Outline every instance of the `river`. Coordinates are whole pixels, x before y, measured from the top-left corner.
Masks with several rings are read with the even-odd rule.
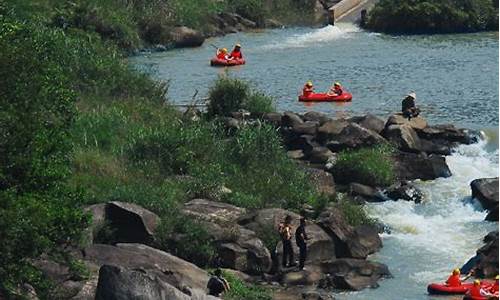
[[[335,294],[337,299],[459,299],[462,297],[429,297],[426,292],[428,282],[445,280],[451,269],[461,266],[481,245],[482,237],[499,225],[483,221],[485,214],[470,197],[470,181],[477,178],[498,176],[498,33],[489,33],[403,37],[368,33],[348,23],[316,29],[306,28],[293,28],[234,34],[208,40],[202,48],[182,49],[159,53],[147,53],[131,58],[132,64],[162,80],[170,80],[169,100],[178,104],[189,104],[196,89],[203,98],[216,77],[224,74],[249,80],[254,86],[274,97],[278,111],[289,110],[299,112],[314,110],[324,112],[335,117],[347,117],[370,112],[385,118],[392,112],[399,111],[402,97],[411,90],[417,91],[417,104],[422,107],[424,117],[431,123],[449,123],[481,130],[485,133],[485,140],[477,144],[461,146],[446,158],[453,176],[427,182],[415,181],[425,194],[422,204],[402,201],[370,204],[366,207],[369,213],[391,227],[391,234],[383,234],[384,249],[370,258],[387,264],[395,278],[380,281],[380,288],[348,293]],[[353,95],[352,103],[306,105],[295,100],[302,86],[308,80],[312,80],[317,90],[327,90],[332,81],[340,81]],[[213,44],[230,48],[235,42],[241,42],[247,65],[231,68],[209,68],[208,60],[214,53]]]

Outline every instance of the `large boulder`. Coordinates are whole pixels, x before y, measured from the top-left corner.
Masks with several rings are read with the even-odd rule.
[[[275,112],[268,112],[270,113],[265,113],[262,117],[263,120],[271,124],[276,127],[277,127],[281,126],[282,114]]]
[[[190,201],[185,204],[182,211],[187,215],[203,220],[213,222],[235,222],[240,217],[246,214],[246,209],[242,208],[232,205],[224,203],[212,201],[204,199],[195,199]]]
[[[106,208],[106,219],[114,230],[114,235],[117,242],[136,243],[142,243],[146,244],[152,241],[154,237],[154,233],[159,223],[159,217],[152,212],[137,205],[130,203],[115,201],[107,203]]]
[[[297,135],[289,129],[281,129],[284,143],[288,149],[295,150],[301,150],[307,155],[316,147],[321,146],[315,141],[315,137],[312,135],[302,134],[304,135]]]
[[[377,251],[382,247],[382,242],[376,229],[370,226],[360,226],[354,229],[348,222],[340,209],[336,207],[330,207],[321,213],[317,221],[320,226],[331,236],[335,243],[336,257],[364,258]]]
[[[385,195],[389,198],[393,200],[401,200],[412,201],[416,203],[420,203],[423,198],[423,193],[414,185],[406,181],[402,181],[392,185],[385,190]]]
[[[307,159],[312,163],[325,164],[335,156],[336,155],[332,152],[326,147],[320,146],[316,146],[318,147],[313,147],[307,154]]]
[[[285,273],[281,281],[282,284],[288,286],[299,286],[314,285],[318,283],[324,276],[320,267],[318,266],[310,266],[305,269],[301,271],[294,271]]]
[[[407,125],[414,129],[419,130],[426,128],[428,126],[427,122],[424,118],[420,117],[416,117],[412,118],[409,120],[402,115],[400,112],[389,117],[385,125],[385,129],[391,125]]]
[[[275,208],[257,210],[256,212],[240,219],[239,224],[255,232],[270,231],[265,233],[278,236],[278,224],[283,221],[286,215],[290,215],[292,218],[292,227],[294,231],[298,227],[300,216],[292,212],[283,209]],[[309,238],[308,242],[308,256],[305,264],[316,264],[323,261],[329,260],[335,257],[335,245],[333,241],[327,233],[317,225],[307,220],[306,231]],[[282,249],[282,245],[280,241],[277,246],[277,259],[281,262]],[[298,254],[298,249],[295,243],[292,243],[294,248],[294,253]]]
[[[486,235],[485,240],[485,245],[477,251],[478,261],[476,267],[476,275],[481,277],[490,278],[498,275],[499,271],[499,242],[498,231]]]
[[[314,111],[309,111],[303,115],[303,120],[306,121],[310,121],[319,123],[320,126],[324,125],[327,122],[331,120],[331,118],[330,118],[323,113]]]
[[[330,120],[326,122],[323,125],[318,128],[318,139],[324,142],[328,141],[329,139],[334,138],[339,135],[342,131],[349,123],[345,120]]]
[[[295,134],[300,135],[304,134],[311,135],[316,135],[317,130],[319,123],[314,121],[307,121],[303,123],[297,123],[293,125],[292,130]]]
[[[386,127],[382,135],[399,149],[403,151],[412,152],[418,153],[422,151],[422,145],[420,139],[414,129],[408,125],[391,125]]]
[[[202,45],[205,39],[201,32],[195,30],[184,26],[180,26],[172,29],[170,34],[173,41],[175,47],[197,47]]]
[[[499,208],[498,203],[488,214],[485,219],[487,221],[494,221],[498,222],[499,220]]]
[[[355,149],[363,147],[367,147],[385,143],[385,139],[377,133],[371,130],[365,128],[355,123],[350,123],[341,130],[339,134],[330,137],[326,144],[329,149],[335,152],[341,151],[347,149]],[[325,127],[328,123],[324,125]]]
[[[472,192],[472,197],[477,199],[485,209],[491,210],[498,206],[499,200],[499,181],[498,177],[494,178],[484,178],[473,180],[470,185]]]
[[[350,119],[348,121],[356,123],[365,128],[373,131],[380,134],[383,131],[385,124],[384,120],[371,114],[368,114],[364,116],[357,116]]]
[[[440,144],[453,145],[456,143],[463,144],[469,144],[474,143],[478,141],[480,137],[480,133],[466,129],[457,128],[451,124],[440,124],[442,125],[427,126],[427,127],[418,129],[417,132],[420,137],[424,139],[435,141]]]
[[[320,283],[320,287],[332,287],[340,289],[359,290],[366,288],[374,288],[378,287],[377,281],[385,277],[390,277],[391,275],[386,265],[361,259],[342,258],[337,260],[325,263],[322,266],[324,272],[331,275]]]
[[[162,274],[162,280],[180,290],[195,290],[204,291],[209,278],[207,272],[190,263],[168,253],[140,244],[118,244],[115,246],[98,244],[94,244],[83,249],[83,259],[88,262],[98,266],[111,265],[134,269],[139,269],[147,271],[154,271]]]
[[[369,202],[381,202],[386,200],[378,189],[373,187],[354,182],[349,184],[349,194],[354,197],[354,200],[358,200],[355,202],[362,202],[360,203]]]
[[[451,177],[451,172],[443,156],[410,153],[404,152],[396,152],[392,155],[392,159],[394,167],[394,171],[397,179],[402,180],[413,180],[417,179],[426,180],[432,180],[441,177]]]
[[[318,193],[331,197],[335,196],[335,183],[332,175],[329,173],[319,169],[311,168],[307,168],[305,169],[309,177],[312,184],[316,189]]]
[[[304,123],[304,122],[298,114],[288,111],[287,111],[283,113],[281,121],[282,125],[283,126],[292,127],[292,128],[300,124]]]

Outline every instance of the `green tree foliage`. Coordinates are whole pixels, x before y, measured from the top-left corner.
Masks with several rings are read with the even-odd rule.
[[[494,1],[488,0],[401,0],[397,1],[387,0],[380,0],[369,14],[367,25],[369,29],[382,32],[415,34],[424,33],[439,33],[470,32],[486,30],[497,30],[498,24],[498,3],[495,7]]]

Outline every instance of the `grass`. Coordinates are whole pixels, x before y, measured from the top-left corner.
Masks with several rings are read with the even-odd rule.
[[[333,168],[333,174],[336,182],[343,183],[355,182],[371,186],[388,186],[394,181],[395,177],[392,162],[390,158],[393,148],[388,145],[378,145],[380,146],[369,148],[364,148],[356,150],[347,150],[340,153],[339,154]]]
[[[351,226],[356,227],[362,225],[375,225],[378,221],[368,216],[362,205],[357,204],[350,200],[347,196],[343,194],[339,194],[337,199],[336,204],[342,212],[347,221]]]
[[[245,283],[232,274],[228,272],[223,272],[223,276],[228,282],[230,286],[230,291],[224,294],[224,299],[233,300],[239,300],[243,299],[248,300],[272,300],[272,295],[270,290],[254,285]]]

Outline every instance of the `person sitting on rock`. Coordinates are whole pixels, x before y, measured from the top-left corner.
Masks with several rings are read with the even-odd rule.
[[[309,81],[304,85],[303,90],[303,96],[307,97],[314,93],[313,84],[311,81]]]
[[[413,117],[417,117],[420,113],[420,109],[416,107],[415,103],[416,99],[416,94],[415,92],[411,92],[403,99],[402,104],[402,110],[403,116],[409,120]]]
[[[229,59],[229,56],[227,54],[227,49],[225,48],[221,48],[223,49],[217,49],[216,55],[218,59],[227,60]]]
[[[236,44],[234,48],[229,57],[232,59],[243,59],[243,56],[241,50],[241,46],[238,42],[238,44]]]
[[[208,294],[216,297],[220,297],[220,293],[221,294],[230,290],[230,288],[229,284],[226,279],[223,278],[221,269],[215,269],[214,274],[209,280],[207,284],[207,289],[208,287],[209,292]]]
[[[343,90],[340,83],[339,82],[335,82],[331,87],[327,94],[330,96],[338,96],[342,95],[343,91]]]
[[[308,239],[305,228],[306,224],[306,220],[303,216],[301,219],[300,217],[300,224],[298,228],[296,229],[295,233],[296,243],[299,249],[299,270],[303,270],[305,262],[307,255],[307,244],[306,242]]]
[[[292,219],[291,216],[287,215],[284,220],[284,222],[280,223],[278,229],[282,240],[283,248],[283,255],[282,264],[283,268],[295,266],[294,256],[292,244],[292,227],[290,223]]]
[[[462,278],[460,277],[461,273],[459,268],[457,268],[453,270],[452,273],[447,280],[446,283],[449,286],[461,286],[462,282],[468,279],[471,275],[472,274],[469,274],[466,276]]]

